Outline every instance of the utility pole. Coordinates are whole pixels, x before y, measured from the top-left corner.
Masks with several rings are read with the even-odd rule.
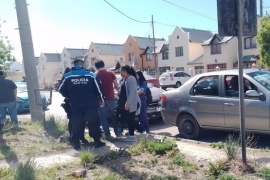
[[[243,21],[244,15],[243,8],[243,0],[239,0],[237,6],[237,26],[238,46],[238,70],[239,74],[238,78],[239,86],[239,106],[240,122],[241,136],[241,140],[242,160],[245,165],[246,163],[246,139],[245,122],[244,103],[244,94],[243,77],[243,56],[242,47],[243,27]]]
[[[263,0],[260,0],[260,17],[263,17]]]
[[[156,55],[155,46],[156,48],[155,43],[156,43],[155,40],[154,23],[153,16],[152,14],[152,24],[153,36],[154,50],[154,55],[155,69],[155,75],[157,79],[159,76],[159,70],[158,59]]]
[[[38,83],[36,65],[34,56],[34,52],[32,38],[28,13],[27,4],[26,0],[15,0],[17,15],[21,44],[22,52],[23,56],[23,60],[25,72],[27,86],[29,101],[30,106],[31,120],[35,121],[39,120],[40,121],[44,119],[42,108],[42,106],[38,105],[37,106],[36,99],[37,98],[40,98],[39,95],[36,97],[35,90],[39,88],[39,84]]]

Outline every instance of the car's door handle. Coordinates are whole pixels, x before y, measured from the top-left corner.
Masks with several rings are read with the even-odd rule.
[[[224,103],[224,105],[230,106],[234,106],[234,103]]]
[[[197,101],[192,100],[188,100],[188,102],[193,103],[197,103]]]

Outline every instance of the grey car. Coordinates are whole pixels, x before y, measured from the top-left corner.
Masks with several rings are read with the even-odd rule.
[[[164,92],[161,97],[161,111],[164,122],[173,125],[177,126],[180,134],[183,138],[192,139],[198,138],[202,129],[238,130],[240,129],[239,106],[238,73],[238,70],[227,70],[223,71],[219,71],[206,73],[195,76],[188,81],[179,88]],[[254,69],[244,69],[243,74],[244,80],[244,101],[246,130],[253,132],[270,134],[270,72],[266,70]]]

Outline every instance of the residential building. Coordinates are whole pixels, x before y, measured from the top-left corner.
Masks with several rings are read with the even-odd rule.
[[[195,70],[191,69],[190,70],[189,62],[192,62],[200,57],[204,54],[204,50],[202,46],[202,45],[206,40],[210,39],[213,35],[211,31],[195,29],[185,28],[181,28],[177,26],[176,26],[174,30],[170,36],[169,37],[169,59],[159,59],[159,64],[160,72],[165,71],[163,70],[169,69],[172,71],[183,71],[190,74],[190,73]]]
[[[169,57],[169,42],[167,41],[160,41],[156,42],[156,49],[155,51],[157,55],[158,63],[160,74],[168,70],[170,70]]]
[[[147,37],[138,37],[129,35],[125,43],[124,44],[124,53],[126,62],[125,63],[132,66],[136,69],[145,71],[152,75],[154,75],[155,70],[156,66],[156,62],[154,60],[155,56],[154,51],[154,42],[153,38]],[[155,42],[162,41],[164,41],[164,39],[156,38],[155,37]]]
[[[218,70],[232,69],[235,68],[235,62],[237,62],[237,38],[236,38],[232,36],[221,36],[217,34],[216,33],[213,37],[208,40],[203,44],[204,49],[204,53],[203,62],[202,60],[204,66],[205,72],[213,71]],[[198,70],[195,65],[195,74],[198,74],[197,70]]]
[[[65,48],[64,46],[62,53],[61,52],[62,68],[63,70],[67,68],[68,67],[73,67],[73,63],[74,59],[78,58],[82,58],[84,59],[87,53],[88,49],[83,49],[69,48]]]
[[[85,63],[85,67],[94,66],[94,64],[95,60],[99,59],[103,60],[105,64],[105,68],[109,69],[115,67],[118,61],[121,64],[119,65],[124,65],[125,63],[124,51],[123,46],[122,44],[113,44],[97,43],[91,42],[90,47],[89,46],[87,57]]]
[[[41,53],[39,58],[39,62],[37,66],[37,71],[39,83],[40,87],[52,86],[55,81],[62,78],[63,70],[61,59],[61,55],[57,53]]]
[[[252,67],[253,64],[256,64],[258,56],[259,56],[259,45],[256,41],[256,38],[254,37],[244,37],[243,40],[243,64],[245,68],[249,68]],[[237,65],[234,66],[237,67]]]
[[[9,66],[8,71],[11,72],[23,72],[24,70],[23,64],[21,62],[15,61],[13,62],[12,62],[7,66]]]

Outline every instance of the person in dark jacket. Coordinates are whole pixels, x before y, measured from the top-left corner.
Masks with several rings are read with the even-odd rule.
[[[80,138],[84,132],[84,126],[87,120],[88,124],[89,134],[94,140],[95,143],[94,148],[105,146],[105,143],[100,141],[101,136],[100,123],[98,111],[99,106],[104,106],[104,101],[102,92],[100,88],[99,82],[96,77],[95,74],[83,68],[84,61],[81,59],[74,59],[74,66],[69,73],[65,74],[64,79],[60,86],[59,91],[65,98],[68,98],[71,106],[72,116],[72,121],[71,140],[73,144],[75,149],[80,149]]]
[[[72,130],[72,112],[71,105],[68,98],[65,98],[63,103],[61,105],[67,114],[67,117],[69,121],[68,122],[68,130],[71,138]],[[84,137],[84,133],[83,133],[81,138],[80,136],[80,141],[84,144],[85,144],[89,143],[87,139]],[[65,69],[64,74],[66,74],[71,71],[71,67],[70,69],[69,67]],[[64,79],[64,75],[60,82],[59,87]],[[85,129],[85,128],[86,127],[82,128]]]

